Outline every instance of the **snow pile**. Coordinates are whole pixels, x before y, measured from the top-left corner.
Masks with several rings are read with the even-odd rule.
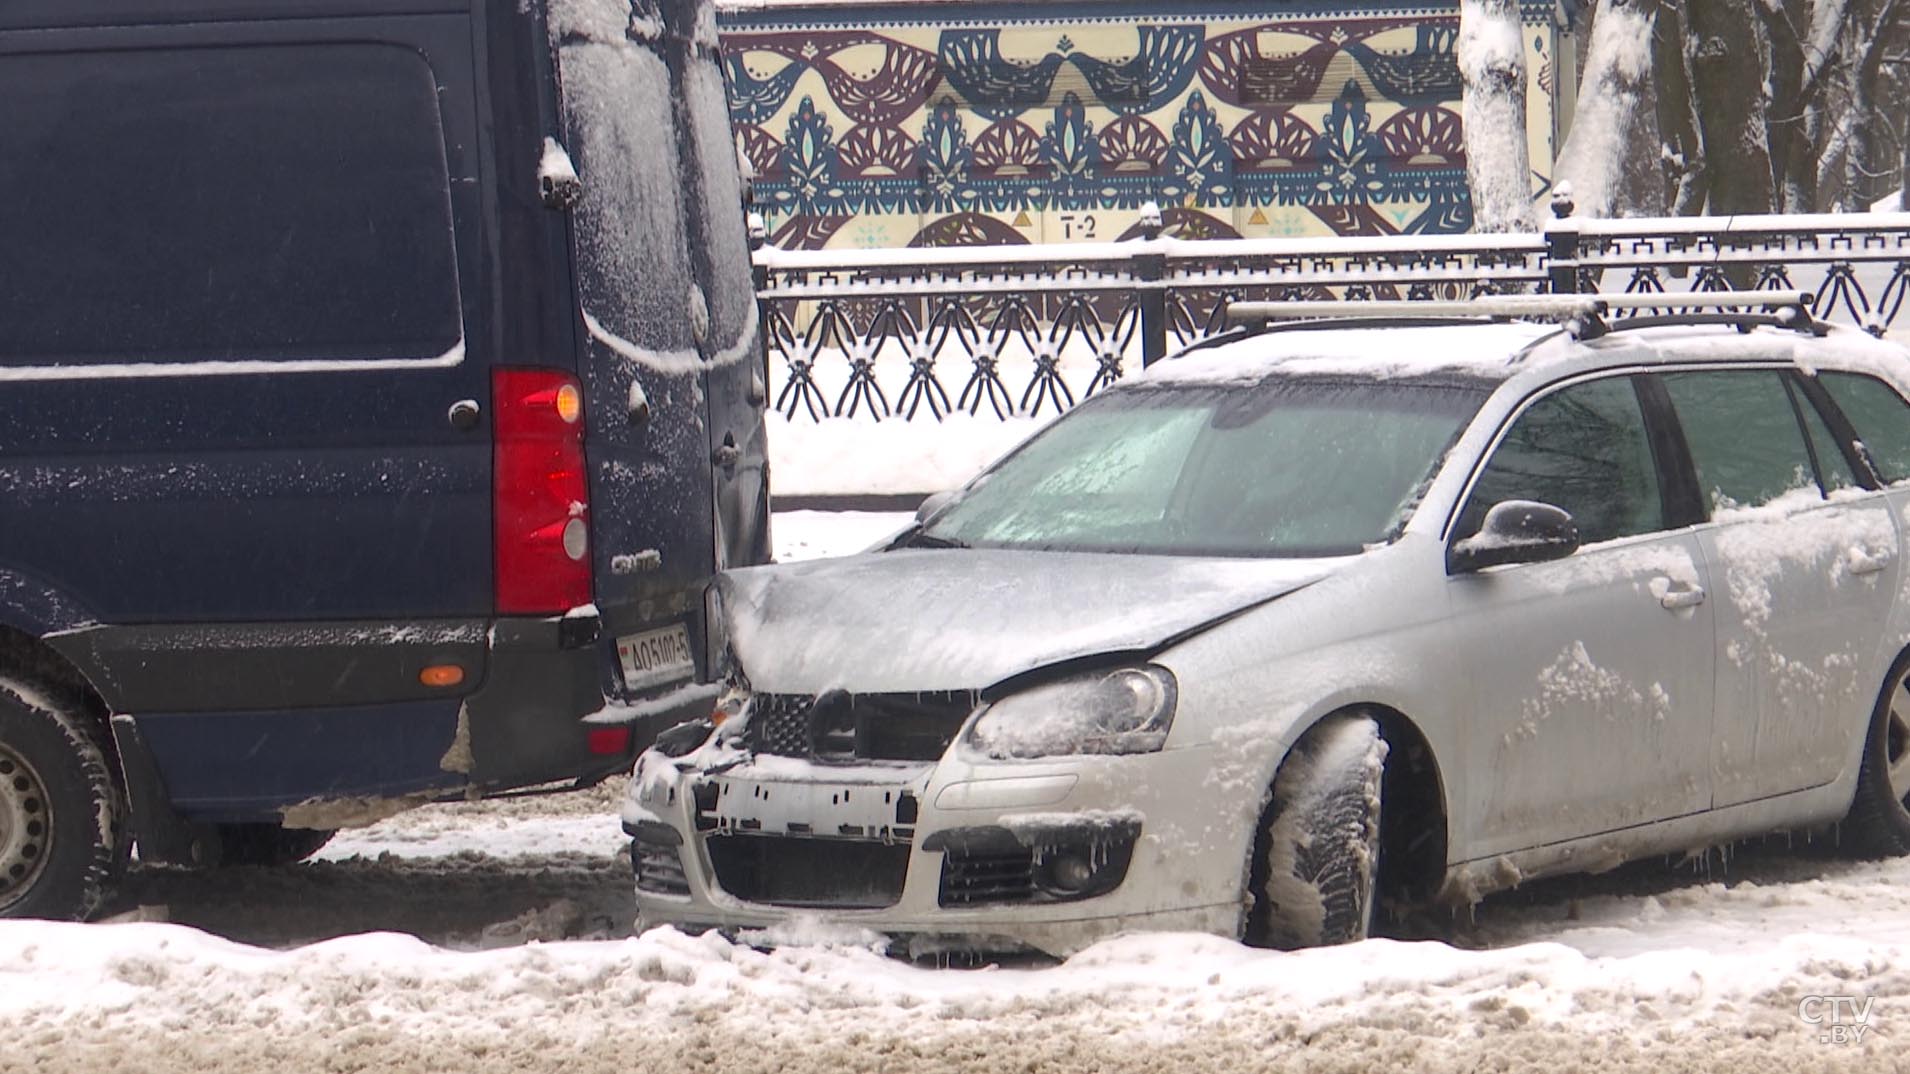
[[[1233,1070],[1248,1055],[1257,1069],[1430,1070],[1684,1069],[1748,1064],[1757,1069],[1888,1069],[1894,997],[1909,989],[1903,917],[1877,937],[1806,935],[1809,924],[1846,922],[1838,886],[1895,887],[1873,866],[1838,882],[1786,891],[1698,888],[1658,898],[1595,901],[1553,941],[1471,952],[1440,943],[1380,941],[1294,953],[1257,952],[1211,936],[1164,934],[1117,937],[1054,967],[955,971],[913,966],[881,957],[864,936],[792,927],[789,934],[835,944],[760,951],[719,938],[660,929],[620,942],[546,944],[480,953],[451,953],[396,934],[362,935],[275,954],[173,926],[0,924],[0,1023],[9,1029],[9,1059],[40,1071],[256,1071],[264,1062],[283,1069],[672,1071]],[[1864,1041],[1839,1047],[1820,1043],[1821,1027],[1800,1020],[1799,1004],[1810,995],[1880,996]],[[1666,922],[1705,937],[1699,950],[1666,943]],[[1706,909],[1729,906],[1734,914],[1728,937]],[[1636,919],[1657,943],[1628,945]]]

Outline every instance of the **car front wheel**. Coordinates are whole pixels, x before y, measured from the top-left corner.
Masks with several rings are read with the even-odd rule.
[[[113,774],[100,729],[81,714],[27,686],[0,677],[0,917],[18,918],[85,919],[97,911],[121,872],[124,799]]]
[[[1853,849],[1860,855],[1874,857],[1898,856],[1910,852],[1910,776],[1910,652],[1894,664],[1870,721],[1853,807],[1844,825]]]
[[[1387,747],[1376,721],[1358,713],[1328,717],[1303,735],[1280,766],[1257,835],[1250,877],[1252,904],[1245,931],[1248,944],[1288,949],[1336,944],[1366,939],[1371,927],[1380,836],[1381,781]]]

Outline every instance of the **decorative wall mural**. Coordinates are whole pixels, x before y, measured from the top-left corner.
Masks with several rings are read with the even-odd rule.
[[[777,245],[788,248],[1110,240],[1132,231],[1145,202],[1161,205],[1176,235],[1449,234],[1471,226],[1455,47],[1458,4],[1347,5],[1344,14],[1318,2],[1223,6],[1209,15],[1180,4],[968,3],[946,2],[879,6],[783,3],[722,12],[721,27],[739,150],[755,173],[756,202]],[[1546,187],[1553,155],[1553,57],[1570,53],[1551,2],[1527,2],[1530,142],[1535,193]]]

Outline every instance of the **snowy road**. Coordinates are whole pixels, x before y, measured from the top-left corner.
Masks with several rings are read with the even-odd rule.
[[[1910,1033],[1910,863],[1845,863],[1822,848],[1760,844],[1699,867],[1651,863],[1597,878],[1539,884],[1487,901],[1470,920],[1429,923],[1442,941],[1385,941],[1293,954],[1258,952],[1206,936],[1156,935],[1113,939],[1062,964],[945,971],[887,960],[847,939],[768,952],[663,930],[632,937],[629,881],[613,811],[616,787],[558,797],[428,808],[341,836],[312,864],[290,870],[138,875],[123,902],[138,922],[100,926],[0,923],[0,1072],[335,1071],[1204,1071],[1905,1070]],[[868,544],[905,520],[779,516],[779,545],[790,555]]]

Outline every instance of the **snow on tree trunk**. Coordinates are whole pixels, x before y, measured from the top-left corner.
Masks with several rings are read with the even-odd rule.
[[[1656,127],[1650,96],[1653,55],[1655,0],[1601,0],[1595,19],[1575,116],[1557,165],[1557,178],[1570,182],[1579,214],[1599,217],[1612,215],[1636,157],[1632,150],[1641,140],[1650,141],[1650,130]]]
[[[1457,62],[1464,82],[1464,129],[1475,232],[1497,232],[1532,229],[1533,225],[1526,119],[1526,77],[1522,24],[1517,0],[1462,0]]]
[[[1708,181],[1693,86],[1692,56],[1687,48],[1686,9],[1674,0],[1660,0],[1652,44],[1657,86],[1656,120],[1659,139],[1658,153],[1665,184],[1665,211],[1673,215],[1692,215],[1702,212],[1707,194]]]
[[[1846,142],[1843,155],[1844,179],[1840,205],[1846,211],[1862,211],[1874,195],[1873,179],[1882,170],[1876,168],[1874,140],[1882,133],[1883,125],[1896,123],[1890,116],[1894,109],[1879,108],[1879,92],[1885,89],[1883,70],[1889,51],[1889,28],[1898,22],[1902,8],[1901,0],[1884,0],[1875,4],[1859,4],[1860,11],[1852,13],[1846,26],[1845,107]]]

